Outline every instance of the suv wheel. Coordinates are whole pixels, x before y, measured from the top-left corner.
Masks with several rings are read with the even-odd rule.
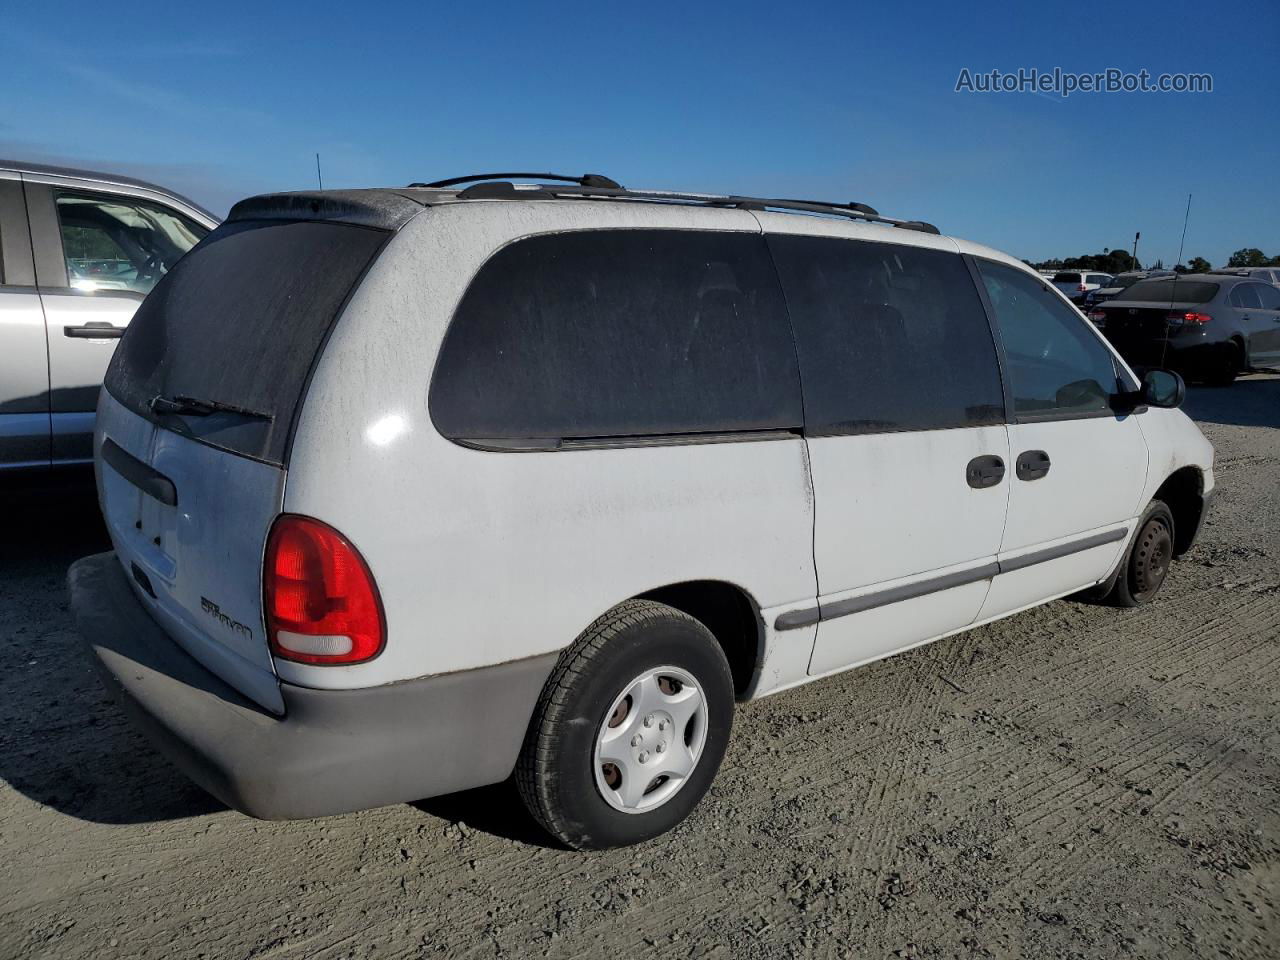
[[[1173,555],[1174,520],[1169,509],[1162,501],[1153,501],[1140,519],[1137,534],[1134,538],[1108,598],[1115,606],[1136,607],[1150,602],[1158,592],[1166,579]]]
[[[723,758],[731,726],[734,696],[731,673],[721,647],[703,624],[672,607],[649,601],[627,600],[597,620],[560,656],[535,710],[516,769],[517,786],[528,809],[546,830],[566,845],[579,849],[601,849],[641,842],[673,828],[692,811],[709,787]]]

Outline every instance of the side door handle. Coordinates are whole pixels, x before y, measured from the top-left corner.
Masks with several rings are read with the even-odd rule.
[[[1015,472],[1018,479],[1026,481],[1036,480],[1046,476],[1050,469],[1051,462],[1047,453],[1042,450],[1032,450],[1024,452],[1018,456],[1015,466]]]
[[[126,328],[114,326],[108,322],[102,321],[90,321],[81,326],[64,326],[63,331],[65,336],[69,338],[98,339],[117,339],[123,336]]]
[[[984,489],[1000,484],[1006,472],[1005,462],[999,456],[991,455],[977,456],[969,462],[966,468],[966,481],[971,488],[978,489]]]

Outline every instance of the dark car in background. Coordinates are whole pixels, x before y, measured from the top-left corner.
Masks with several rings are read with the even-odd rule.
[[[1090,308],[1120,295],[1129,287],[1141,280],[1175,276],[1174,271],[1156,270],[1148,271],[1131,271],[1118,274],[1107,284],[1099,288],[1087,291],[1083,301],[1086,312]]]
[[[1228,267],[1212,270],[1211,273],[1247,277],[1251,279],[1269,283],[1280,287],[1280,266],[1272,267]]]
[[[1092,310],[1088,316],[1131,365],[1138,367],[1169,366],[1187,376],[1222,385],[1231,383],[1241,373],[1256,368],[1280,369],[1280,288],[1247,277],[1218,274],[1193,274],[1139,281],[1126,289],[1122,295]]]

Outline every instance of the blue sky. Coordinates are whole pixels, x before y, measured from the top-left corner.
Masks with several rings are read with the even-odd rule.
[[[626,185],[864,201],[891,215],[928,220],[955,234],[1034,260],[1128,246],[1141,229],[1140,259],[1174,262],[1188,193],[1194,194],[1184,259],[1202,255],[1218,265],[1244,245],[1280,255],[1280,5],[1255,5],[1239,15],[1212,15],[1204,4],[1165,3],[1141,12],[1088,13],[1086,8],[1017,4],[821,3],[478,5],[277,3],[203,4],[192,14],[181,4],[143,4],[69,18],[57,5],[24,5],[0,33],[0,156],[79,163],[159,179],[223,214],[235,199],[253,193],[315,186],[314,153],[321,152],[326,186],[384,185],[499,168],[607,173]],[[1212,73],[1211,94],[981,94],[953,92],[959,72],[1055,67],[1083,73],[1106,69]]]

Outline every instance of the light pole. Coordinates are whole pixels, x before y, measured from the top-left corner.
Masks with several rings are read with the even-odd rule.
[[[1134,269],[1138,269],[1140,268],[1137,260],[1136,253],[1140,236],[1140,232],[1135,232],[1135,236],[1132,256]]]

